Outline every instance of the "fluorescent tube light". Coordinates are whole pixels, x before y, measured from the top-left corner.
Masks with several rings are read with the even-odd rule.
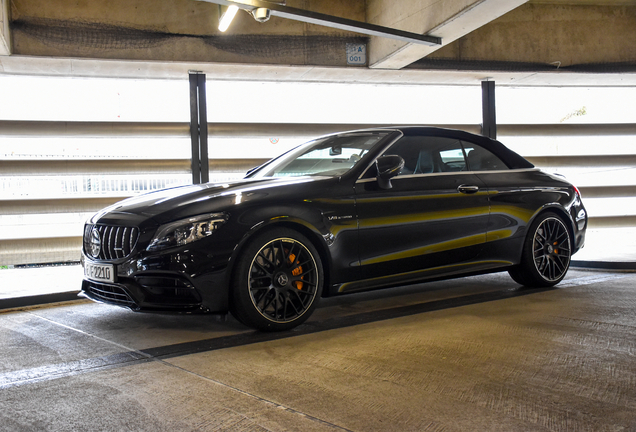
[[[220,32],[225,32],[228,28],[236,14],[239,8],[235,5],[230,5],[226,11],[221,18],[218,28]]]

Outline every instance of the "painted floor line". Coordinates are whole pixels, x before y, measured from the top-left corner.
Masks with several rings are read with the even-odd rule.
[[[584,277],[566,280],[557,285],[558,288],[563,288],[579,286],[587,285],[595,283],[607,282],[608,281],[621,279],[629,276],[625,274],[609,274],[607,275],[592,275]]]

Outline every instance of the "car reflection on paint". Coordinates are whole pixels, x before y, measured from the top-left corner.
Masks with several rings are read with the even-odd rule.
[[[212,183],[168,189],[130,198],[98,212],[85,224],[82,260],[85,271],[81,294],[91,299],[140,311],[154,311],[231,313],[244,324],[264,331],[291,329],[308,319],[321,297],[424,281],[506,270],[517,283],[534,288],[558,284],[567,273],[572,255],[584,245],[587,215],[577,188],[562,178],[545,173],[497,141],[461,131],[427,127],[403,127],[355,131],[320,137],[250,171],[243,180],[219,184]]]

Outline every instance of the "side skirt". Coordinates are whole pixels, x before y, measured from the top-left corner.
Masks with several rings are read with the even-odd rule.
[[[337,287],[337,293],[347,293],[358,292],[388,287],[403,285],[420,282],[487,273],[498,271],[504,271],[508,267],[512,266],[513,262],[501,260],[491,260],[489,261],[480,261],[444,266],[376,278],[344,283]]]

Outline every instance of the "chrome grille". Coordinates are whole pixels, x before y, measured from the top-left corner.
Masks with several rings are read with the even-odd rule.
[[[124,258],[131,254],[137,243],[139,235],[139,229],[136,227],[112,226],[102,225],[94,225],[86,224],[84,232],[84,251],[89,256],[88,252],[90,249],[89,244],[93,227],[97,228],[101,242],[101,248],[98,257],[92,257],[101,260],[112,260]]]

